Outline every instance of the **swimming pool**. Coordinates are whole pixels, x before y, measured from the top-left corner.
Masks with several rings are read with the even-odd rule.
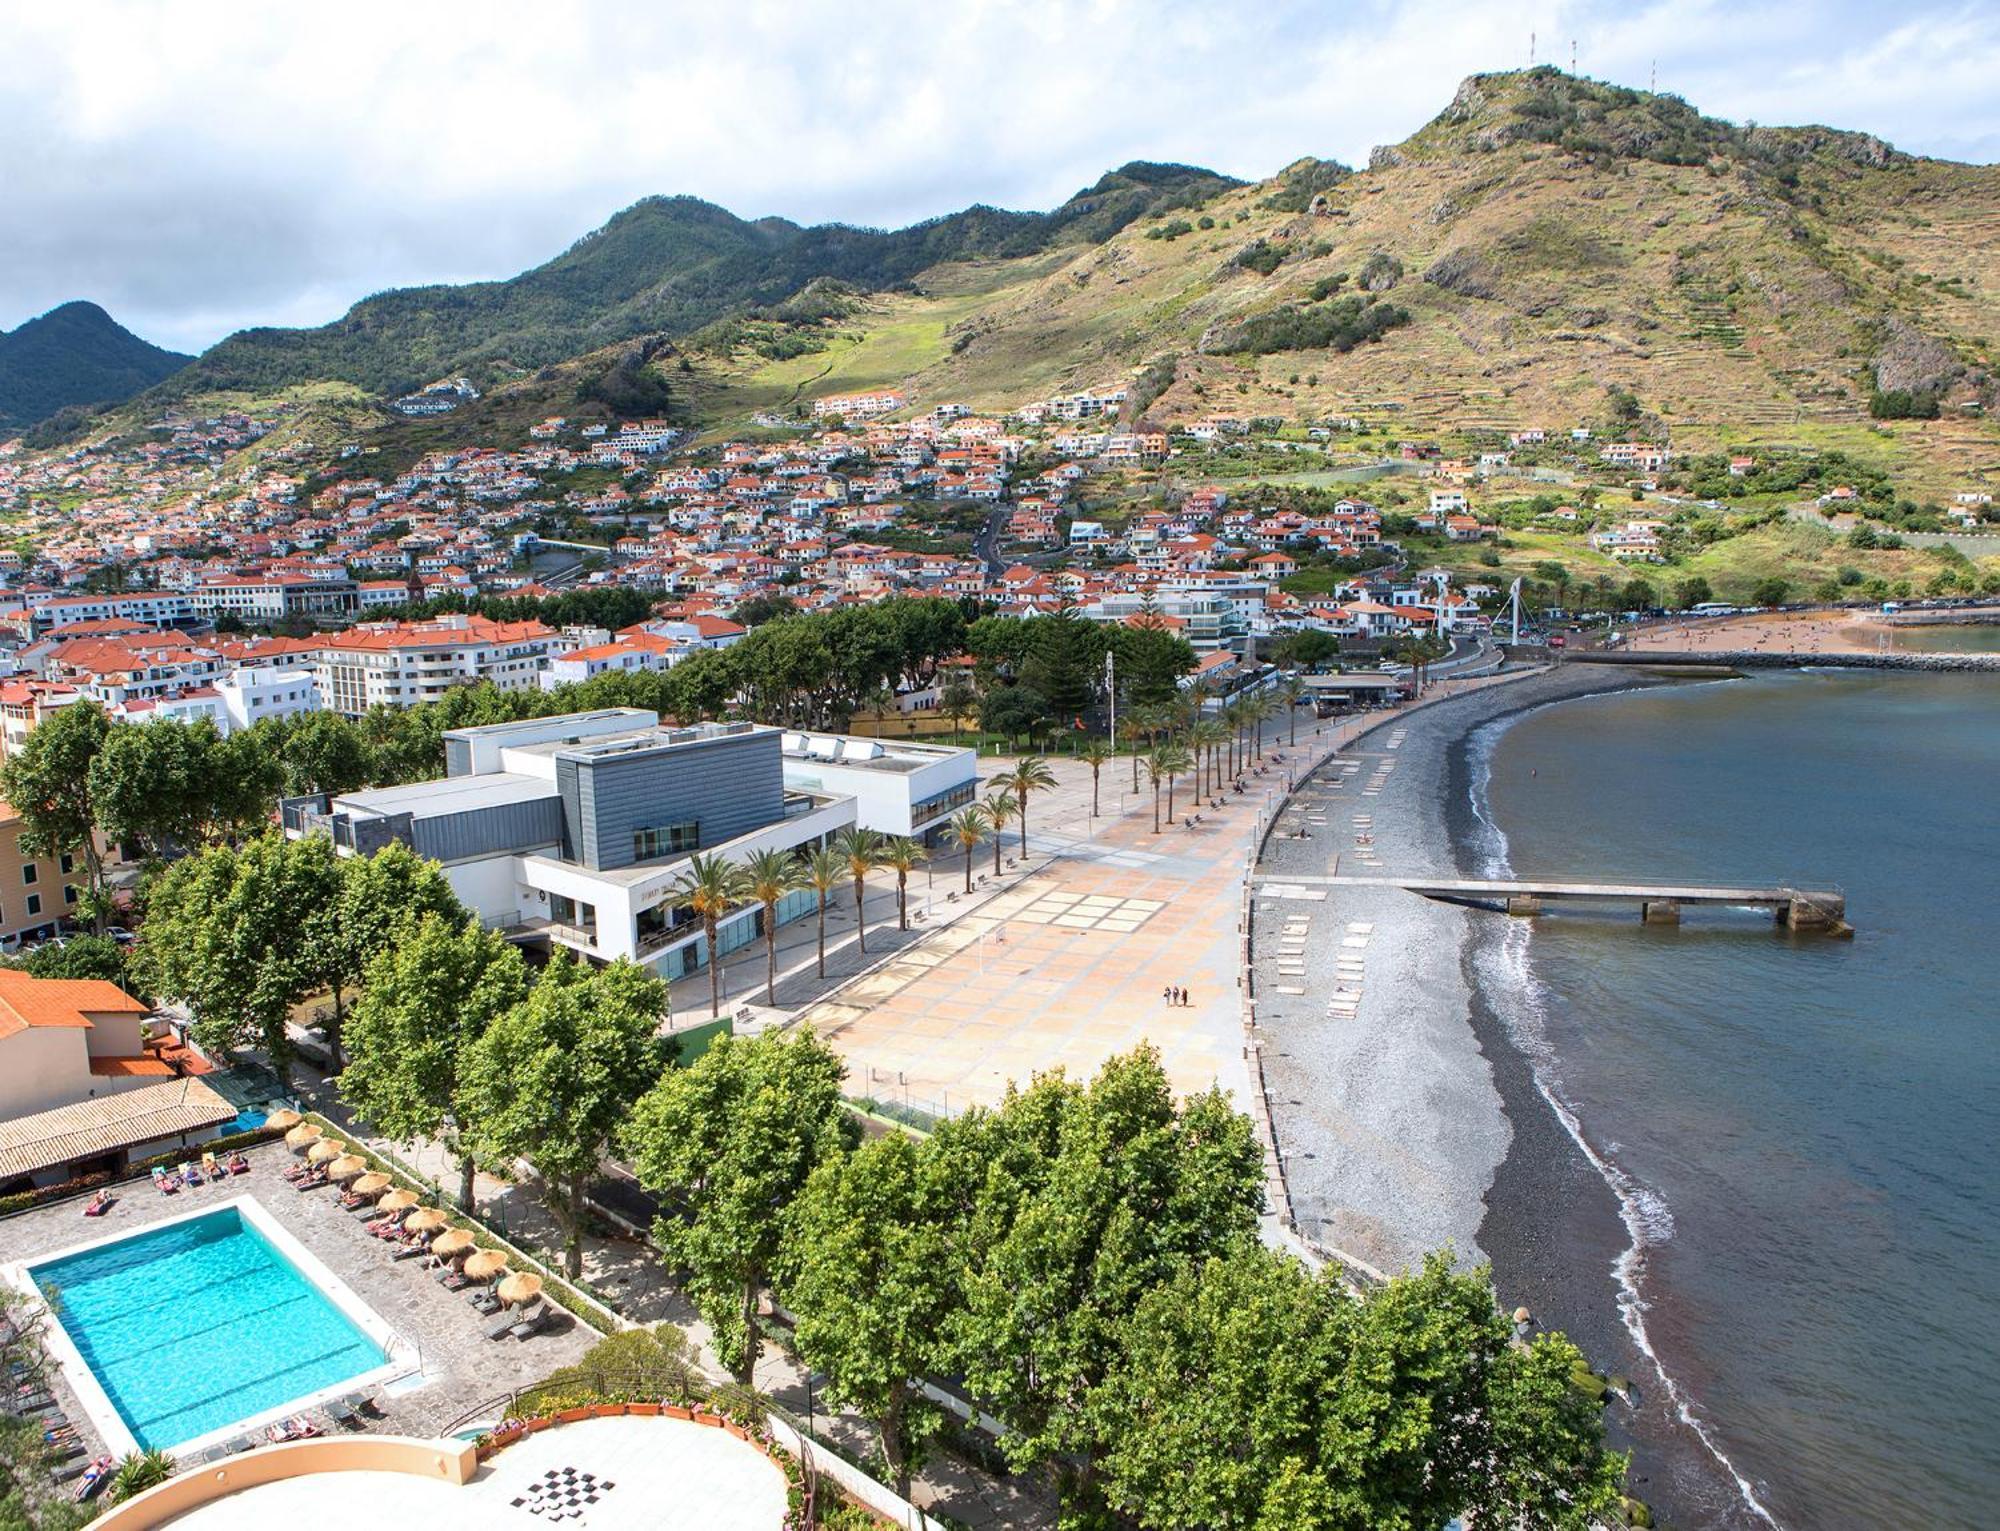
[[[29,1266],[29,1273],[108,1403],[140,1448],[168,1450],[384,1367],[390,1353],[304,1273],[238,1202]]]

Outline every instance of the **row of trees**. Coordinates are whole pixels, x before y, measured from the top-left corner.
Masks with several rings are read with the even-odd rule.
[[[655,1222],[654,1240],[687,1281],[725,1362],[747,1384],[759,1357],[759,1296],[768,1289],[795,1317],[799,1355],[826,1376],[828,1397],[872,1420],[889,1474],[904,1491],[948,1420],[924,1384],[951,1375],[1007,1428],[1000,1444],[1016,1467],[1053,1463],[1062,1476],[1066,1526],[1313,1528],[1440,1525],[1454,1515],[1489,1524],[1584,1526],[1615,1502],[1623,1463],[1603,1451],[1595,1404],[1572,1385],[1581,1357],[1561,1336],[1514,1347],[1482,1274],[1456,1275],[1444,1257],[1364,1298],[1259,1242],[1263,1165],[1251,1125],[1217,1090],[1177,1102],[1151,1049],[1111,1060],[1087,1087],[1056,1072],[917,1141],[896,1132],[863,1144],[840,1098],[841,1061],[807,1032],[719,1042],[690,1068],[670,1070],[638,1103],[620,1136],[641,1181],[673,1209]]]

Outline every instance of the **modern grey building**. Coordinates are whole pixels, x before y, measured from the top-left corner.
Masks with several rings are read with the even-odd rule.
[[[857,822],[854,796],[787,788],[780,731],[748,722],[663,728],[654,713],[632,709],[606,710],[447,732],[445,778],[423,783],[286,801],[284,826],[293,835],[325,831],[344,853],[367,854],[394,840],[440,862],[459,897],[492,926],[545,933],[548,940],[594,959],[633,958],[672,978],[696,970],[707,958],[697,922],[667,902],[691,854],[711,851],[739,861],[764,848],[805,850]],[[717,945],[725,953],[761,936],[762,910],[752,906],[724,920]],[[813,897],[795,893],[778,907],[780,923],[812,910]]]

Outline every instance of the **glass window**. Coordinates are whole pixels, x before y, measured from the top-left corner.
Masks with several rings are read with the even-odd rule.
[[[26,899],[26,914],[31,917],[38,915],[41,911],[41,899],[39,894],[29,894]]]
[[[699,845],[698,821],[635,830],[633,840],[634,860],[644,861],[663,856],[697,849]]]
[[[32,886],[38,881],[38,866],[32,862],[27,862],[22,865],[22,881],[25,886]]]
[[[74,871],[74,861],[72,853],[63,852],[60,857],[60,866],[62,874],[67,875]]]

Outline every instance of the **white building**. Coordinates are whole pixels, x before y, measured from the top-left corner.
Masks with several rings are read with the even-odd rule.
[[[227,719],[226,733],[247,728],[267,719],[283,718],[320,710],[320,700],[315,671],[308,668],[245,668],[240,668],[214,685]]]
[[[783,775],[787,790],[853,797],[857,822],[863,828],[934,844],[949,817],[978,799],[979,783],[977,755],[970,749],[835,734],[788,732],[783,737]]]

